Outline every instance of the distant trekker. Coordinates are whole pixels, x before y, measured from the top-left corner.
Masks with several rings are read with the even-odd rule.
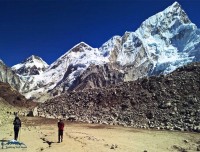
[[[61,118],[58,123],[58,143],[62,142],[63,140],[63,133],[64,127],[64,123]]]
[[[21,125],[21,121],[18,116],[16,116],[13,122],[14,128],[14,139],[17,140],[18,138],[19,128],[20,130]]]

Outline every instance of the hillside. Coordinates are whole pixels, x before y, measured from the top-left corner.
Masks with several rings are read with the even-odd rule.
[[[3,124],[11,123],[12,120],[14,115],[13,116],[13,112],[17,111],[19,110],[15,108],[9,104],[4,99],[0,97],[0,126],[5,125]]]
[[[180,68],[168,75],[154,76],[148,78],[144,78],[131,82],[126,82],[104,88],[94,89],[76,92],[73,92],[48,100],[44,103],[39,105],[38,110],[38,115],[53,118],[62,117],[69,119],[91,123],[99,123],[115,125],[131,126],[141,128],[152,128],[174,130],[183,130],[200,132],[200,93],[199,89],[200,83],[200,63],[193,63]]]
[[[6,83],[0,82],[0,126],[3,125],[5,125],[11,123],[11,125],[14,117],[14,112],[18,112],[21,116],[21,114],[26,115],[29,110],[37,105],[37,103],[35,103],[30,100],[28,100],[16,90],[10,86],[10,85]]]
[[[4,98],[3,103],[11,105],[17,107],[26,107],[33,106],[36,104],[34,103],[30,100],[28,100],[16,90],[13,88],[7,83],[0,82],[0,96],[3,100]]]

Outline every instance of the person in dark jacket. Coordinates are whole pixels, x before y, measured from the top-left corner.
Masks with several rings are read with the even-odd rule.
[[[13,122],[14,128],[14,139],[17,140],[18,138],[19,128],[20,130],[21,125],[21,121],[18,116],[16,116]]]
[[[64,127],[64,123],[61,118],[58,123],[58,141],[59,143],[63,141],[63,133]]]

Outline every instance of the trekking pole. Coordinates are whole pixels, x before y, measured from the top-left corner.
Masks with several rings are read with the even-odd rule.
[[[20,138],[21,130],[21,126],[19,129],[19,140],[20,142]]]

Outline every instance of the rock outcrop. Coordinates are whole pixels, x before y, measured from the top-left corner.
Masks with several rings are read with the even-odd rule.
[[[18,90],[20,90],[23,83],[23,82],[19,76],[13,71],[12,70],[12,69],[7,66],[1,61],[0,64],[0,82],[8,83],[14,88]]]

